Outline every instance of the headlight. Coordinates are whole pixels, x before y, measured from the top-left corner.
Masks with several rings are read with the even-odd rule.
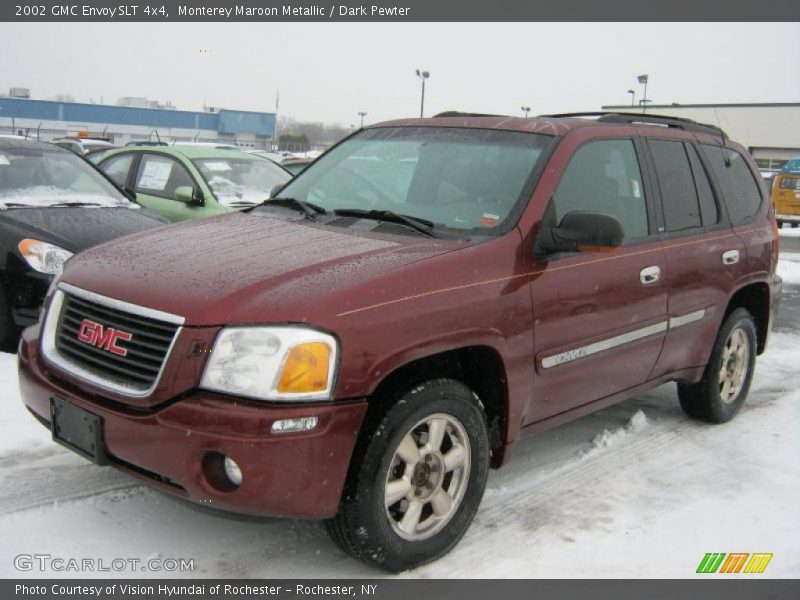
[[[74,254],[69,251],[52,244],[33,239],[24,239],[19,242],[18,247],[19,251],[28,264],[35,270],[39,272],[54,275],[58,273],[63,266],[64,262]]]
[[[200,384],[204,388],[264,400],[315,400],[329,398],[333,387],[339,343],[332,336],[312,329],[301,327],[228,327],[221,331],[215,342]]]

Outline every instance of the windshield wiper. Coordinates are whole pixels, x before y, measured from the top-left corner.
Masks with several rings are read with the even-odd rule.
[[[345,208],[333,210],[334,214],[340,216],[351,216],[363,218],[396,223],[404,225],[431,238],[438,238],[433,232],[434,223],[428,220],[401,214],[386,210],[379,210],[355,209]]]
[[[319,214],[326,214],[327,211],[323,208],[315,204],[293,198],[284,198],[278,197],[276,198],[271,198],[264,201],[260,204],[266,206],[271,205],[284,206],[290,208],[294,208],[301,211],[309,218],[315,220]]]

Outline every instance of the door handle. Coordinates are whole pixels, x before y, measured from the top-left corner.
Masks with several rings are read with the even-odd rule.
[[[739,262],[740,256],[739,250],[730,250],[722,253],[722,263],[725,265],[731,265],[735,264]]]
[[[657,282],[660,278],[660,268],[657,266],[652,266],[644,268],[640,272],[640,279],[641,283],[645,285],[650,284]]]

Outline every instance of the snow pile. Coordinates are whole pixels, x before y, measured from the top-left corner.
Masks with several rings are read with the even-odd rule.
[[[778,262],[777,270],[777,274],[783,278],[784,284],[793,285],[800,285],[800,254],[785,254],[781,253],[781,258]]]
[[[781,228],[779,231],[779,235],[782,237],[792,237],[796,238],[800,237],[800,228]]]
[[[640,409],[630,418],[624,426],[612,431],[605,429],[593,439],[589,448],[582,450],[578,455],[582,457],[591,456],[602,450],[618,443],[628,436],[642,430],[647,426],[648,422],[644,412]]]

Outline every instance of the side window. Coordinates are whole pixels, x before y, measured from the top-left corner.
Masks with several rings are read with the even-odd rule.
[[[175,160],[169,157],[150,154],[144,154],[140,163],[136,183],[136,191],[147,194],[175,200],[175,190],[182,186],[195,186],[192,178],[183,166]]]
[[[640,169],[633,142],[629,140],[602,140],[588,143],[578,149],[571,159],[558,185],[551,204],[551,211],[557,225],[568,212],[583,211],[608,214],[617,218],[624,228],[626,242],[647,236],[649,232],[647,212]]]
[[[653,159],[660,191],[665,221],[666,230],[672,232],[701,227],[702,223],[698,198],[686,150],[683,142],[651,139],[648,142]]]
[[[106,174],[116,183],[122,187],[126,184],[128,175],[134,156],[132,153],[128,153],[113,157],[103,163],[99,168]]]
[[[762,201],[760,189],[743,156],[737,151],[731,148],[723,148],[719,146],[703,144],[703,149],[710,162],[711,168],[720,187],[733,224],[739,224],[757,213]]]
[[[708,176],[696,150],[693,145],[687,144],[685,146],[689,157],[698,196],[703,224],[705,226],[713,225],[719,222],[719,210]]]

